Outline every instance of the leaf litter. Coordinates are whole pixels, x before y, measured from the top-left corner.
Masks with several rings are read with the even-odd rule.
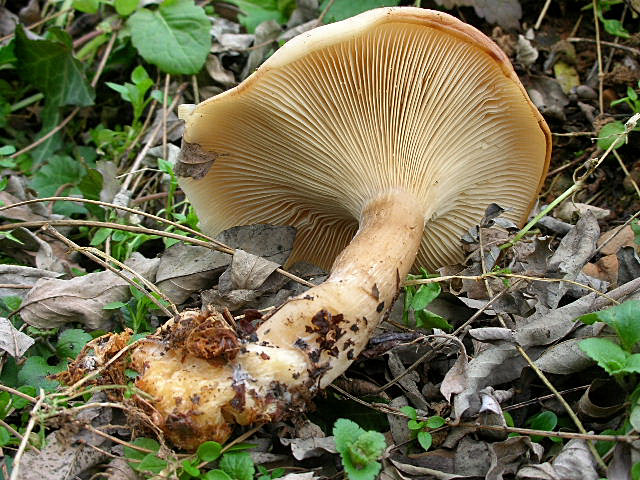
[[[629,211],[626,206],[594,204],[583,196],[582,201],[569,201],[538,223],[539,231],[505,253],[498,248],[515,230],[493,205],[483,221],[463,239],[468,257],[466,263],[439,273],[478,276],[495,271],[496,277],[441,281],[443,294],[428,307],[462,330],[455,333],[461,344],[443,338],[427,340],[432,330],[409,325],[415,332],[407,337],[399,311],[375,335],[361,359],[346,373],[346,377],[374,379],[373,385],[393,383],[386,391],[360,398],[368,405],[353,415],[363,422],[384,420],[395,444],[385,454],[381,478],[579,478],[597,478],[605,473],[599,467],[585,439],[569,439],[564,445],[523,435],[506,439],[507,431],[484,429],[524,425],[527,418],[543,408],[558,416],[566,414],[556,401],[535,401],[549,392],[532,381],[531,368],[517,349],[522,348],[543,372],[552,374],[557,387],[582,389],[566,396],[591,430],[601,431],[603,423],[615,430],[624,418],[619,405],[601,405],[602,379],[592,360],[578,347],[583,338],[612,334],[601,327],[579,323],[574,320],[609,304],[601,295],[640,278],[637,246],[630,226],[611,228]],[[261,317],[256,308],[273,307],[306,288],[273,271],[287,260],[295,234],[285,228],[254,226],[233,228],[218,239],[237,249],[233,256],[198,246],[177,243],[149,259],[134,253],[132,268],[154,283],[181,309],[212,303],[254,323]],[[88,330],[107,329],[122,321],[117,311],[104,307],[131,299],[130,284],[111,272],[98,271],[75,277],[69,272],[79,264],[68,261],[52,239],[17,228],[12,232],[24,245],[5,237],[0,243],[3,254],[34,266],[0,265],[0,283],[31,287],[19,289],[0,287],[1,296],[25,296],[19,314],[32,329],[67,328],[79,324]],[[595,85],[574,85],[587,77],[578,58],[550,61],[562,49],[549,31],[521,31],[522,9],[517,0],[439,0],[444,7],[472,7],[477,16],[504,28],[493,36],[501,45],[510,46],[532,100],[555,126],[566,124],[567,131],[598,130],[593,114]],[[212,84],[202,86],[201,93],[216,94],[236,84],[251,73],[280,41],[316,25],[316,2],[300,2],[291,22],[284,26],[273,20],[258,24],[247,34],[236,21],[216,16],[206,66]],[[123,452],[103,437],[79,438],[88,431],[66,424],[50,435],[40,455],[32,451],[24,461],[24,478],[57,478],[51,469],[70,469],[68,475],[78,475],[106,458],[82,446],[89,443],[121,456]],[[285,474],[289,480],[335,475],[333,437],[310,436],[300,424],[293,424],[266,426],[255,437],[272,444],[273,450],[289,453],[309,472]],[[428,452],[421,451],[399,410],[410,405],[426,417],[437,413],[452,420],[443,431],[433,433],[434,443]],[[52,210],[39,203],[0,212],[9,221],[32,221],[62,218],[85,210],[64,202]],[[34,340],[2,317],[2,347],[9,355],[21,356]],[[626,442],[613,448],[608,479],[624,478],[637,452]],[[104,182],[97,195],[111,201],[120,188],[115,163],[99,167]],[[7,204],[31,198],[31,192],[12,178],[9,189],[0,191],[0,200]],[[110,462],[111,478],[133,478],[128,464],[115,461]],[[169,142],[181,136],[181,122],[169,111],[167,130]],[[323,272],[309,265],[291,269],[303,277],[321,281]],[[84,88],[85,98],[68,98],[68,91],[56,92],[58,102],[86,103],[91,93]],[[47,169],[32,186],[51,194]],[[556,139],[565,153],[581,144],[571,137]],[[331,417],[323,406],[327,398],[316,400],[320,425]],[[56,179],[57,185],[76,184],[77,175]],[[157,166],[152,157],[162,156],[162,146],[151,151],[148,165]],[[97,427],[110,421],[76,417]],[[150,129],[166,121],[158,111]],[[150,313],[157,323],[165,321],[158,309]],[[143,425],[133,422],[139,433],[153,435]],[[66,166],[70,159],[62,157],[54,161]],[[332,392],[345,403],[349,400],[341,393]],[[314,468],[302,458],[314,457]],[[54,47],[64,54],[63,41]],[[532,405],[509,409],[530,400]],[[125,428],[117,435],[129,439]],[[546,198],[554,199],[553,185]],[[589,193],[597,193],[597,180]]]

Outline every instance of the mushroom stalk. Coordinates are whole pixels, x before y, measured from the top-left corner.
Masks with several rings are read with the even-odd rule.
[[[228,349],[220,348],[219,358],[201,358],[187,342],[187,348],[182,348],[165,339],[150,340],[134,353],[134,363],[141,374],[136,385],[158,399],[153,403],[155,420],[175,444],[192,449],[206,439],[224,440],[230,435],[232,423],[244,425],[260,421],[273,421],[302,409],[317,390],[325,387],[344,371],[364,348],[373,331],[392,307],[403,280],[413,264],[423,234],[425,214],[423,205],[413,196],[403,191],[393,191],[380,195],[363,209],[358,232],[352,241],[335,260],[329,278],[322,284],[288,301],[257,329],[256,338]],[[214,337],[220,337],[224,328],[219,323]],[[199,327],[194,331],[206,336],[207,328]],[[199,320],[202,325],[210,325],[217,320]]]

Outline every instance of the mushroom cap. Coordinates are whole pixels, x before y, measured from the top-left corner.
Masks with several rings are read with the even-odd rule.
[[[298,232],[289,264],[302,259],[327,268],[355,234],[363,207],[385,191],[403,190],[415,196],[424,207],[425,229],[415,265],[432,269],[461,260],[460,237],[481,219],[488,204],[494,202],[509,210],[504,216],[522,224],[526,218],[547,172],[551,150],[551,136],[548,126],[528,97],[504,52],[480,31],[445,13],[412,7],[397,7],[372,10],[346,20],[317,28],[291,39],[240,85],[181,113],[186,122],[182,153],[176,169],[183,188],[199,216],[203,230],[214,235],[230,226],[259,223],[296,226]]]

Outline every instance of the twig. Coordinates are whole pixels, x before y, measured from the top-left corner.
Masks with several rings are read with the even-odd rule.
[[[328,12],[334,4],[335,0],[329,0],[329,1],[324,9],[316,20],[316,26],[320,25],[323,21]]]
[[[209,243],[185,236],[159,230],[149,229],[142,227],[136,227],[107,222],[96,222],[80,220],[62,220],[31,222],[19,222],[0,226],[0,231],[6,231],[21,226],[27,228],[41,227],[46,224],[54,226],[86,226],[112,228],[118,230],[130,231],[136,233],[143,233],[171,238],[201,246],[214,250],[233,255],[236,250],[202,233],[185,226],[151,214],[127,207],[99,201],[70,197],[45,197],[47,198],[29,200],[0,207],[0,211],[27,204],[54,200],[62,200],[106,206],[144,216],[176,227],[182,230],[209,240]],[[277,272],[292,280],[309,287],[316,285],[283,269],[278,267]]]
[[[21,284],[12,284],[0,283],[0,288],[15,289],[30,289],[34,286],[31,285]]]
[[[0,384],[0,390],[2,390],[20,397],[32,403],[36,403],[37,402],[37,398],[32,397],[17,390],[2,384]]]
[[[628,225],[635,219],[639,216],[640,216],[640,210],[633,215],[623,224],[604,242],[598,247],[594,253],[594,255],[601,251],[607,244],[611,241]]]
[[[0,426],[2,426],[8,430],[11,434],[22,441],[23,437],[24,436],[17,431],[10,425],[4,421],[5,420],[0,419]],[[37,453],[41,453],[39,449],[32,445],[31,444],[31,448]]]
[[[152,132],[148,140],[142,150],[138,154],[129,170],[133,171],[137,170],[147,154],[153,143],[154,143],[162,128],[162,123],[161,121]],[[175,96],[168,110],[173,111],[180,100],[183,92],[188,85],[186,82],[179,86],[175,94]],[[132,180],[132,176],[127,176],[122,185],[121,190],[127,190]]]
[[[640,56],[640,49],[614,43],[615,42],[602,41],[601,39],[600,44],[602,45],[626,51],[636,56]],[[588,38],[572,37],[565,39],[572,43],[586,42],[589,43],[597,43],[596,40]]]
[[[43,225],[43,230],[49,233],[76,251],[82,253],[89,258],[117,275],[135,288],[139,290],[147,297],[170,318],[179,313],[175,304],[174,304],[152,284],[141,275],[126,265],[118,261],[114,258],[104,254],[111,262],[115,263],[121,268],[127,271],[133,275],[148,288],[161,296],[164,300],[168,302],[174,311],[173,314],[157,299],[130,278],[124,275],[122,271],[118,270],[96,255],[100,250],[80,246],[75,243],[61,234],[54,228],[49,225]]]
[[[170,82],[170,74],[166,74],[165,79],[165,84],[163,96],[162,124],[162,154],[164,160],[168,160],[167,151],[167,125],[168,111],[167,107],[168,101],[168,93]]]
[[[628,170],[623,161],[616,150],[613,150],[612,154],[613,153],[626,176],[629,180],[634,188],[639,198],[640,196],[640,189]]]
[[[17,480],[20,468],[20,463],[28,442],[31,432],[34,428],[37,417],[37,413],[45,398],[44,390],[40,389],[40,394],[37,401],[32,409],[29,421],[25,430],[17,452],[14,458],[13,467],[10,480]]]
[[[534,27],[535,30],[538,30],[546,14],[551,3],[551,0],[546,0],[546,1],[543,7],[535,24]]]
[[[599,84],[598,88],[599,94],[599,104],[600,114],[604,114],[603,84],[603,76],[604,78],[601,47],[600,34],[600,28],[598,15],[598,11],[597,0],[592,0],[592,4],[594,17],[594,21],[596,36],[597,55],[598,75]]]

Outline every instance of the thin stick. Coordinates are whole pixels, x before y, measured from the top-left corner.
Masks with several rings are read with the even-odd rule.
[[[638,49],[631,47],[614,43],[615,42],[602,41],[601,39],[600,44],[602,45],[626,51],[636,56],[640,56],[640,49]],[[574,37],[570,37],[566,39],[566,40],[572,43],[578,43],[582,42],[593,43],[597,43],[597,41],[593,39],[587,38]]]
[[[544,18],[551,3],[551,0],[546,0],[546,1],[541,12],[540,13],[538,18],[534,26],[534,29],[537,30],[539,29],[542,22]]]
[[[639,198],[640,196],[640,189],[628,170],[622,159],[619,155],[616,150],[613,150],[613,153],[626,176],[631,183],[635,190]]]
[[[0,384],[0,390],[2,390],[20,397],[32,403],[36,403],[37,402],[37,398],[32,397],[17,390],[2,384]]]
[[[601,47],[600,34],[600,28],[597,7],[597,0],[592,0],[592,4],[594,17],[594,22],[596,35],[597,57],[598,71],[599,87],[599,104],[600,114],[604,114],[603,84],[603,67]]]
[[[142,292],[146,296],[169,317],[179,314],[176,305],[174,304],[152,284],[141,275],[129,267],[118,261],[114,258],[104,254],[111,262],[115,263],[121,268],[128,271],[144,284],[148,288],[161,296],[166,302],[167,300],[174,311],[173,314],[160,302],[148,292],[130,278],[126,276],[120,271],[101,259],[96,254],[100,250],[81,247],[61,234],[55,229],[49,225],[44,225],[43,230],[51,234],[70,247],[74,250],[82,253],[89,258],[117,275],[135,288]]]
[[[143,148],[138,154],[129,170],[132,171],[138,170],[140,165],[144,159],[152,145],[156,140],[156,139],[159,134],[163,124],[160,122],[152,132],[147,142]],[[172,111],[176,106],[180,100],[183,92],[188,84],[185,82],[178,87],[174,98],[168,110]],[[125,179],[120,190],[127,190],[132,180],[132,176],[128,175]]]
[[[166,73],[165,80],[165,84],[163,98],[162,123],[162,154],[164,160],[168,160],[167,151],[167,127],[168,111],[167,107],[168,101],[168,93],[170,82],[170,75]]]
[[[640,211],[638,211],[628,219],[625,223],[620,226],[618,230],[614,232],[614,234],[609,237],[605,242],[598,247],[594,253],[594,255],[601,251],[607,244],[611,241],[628,225],[635,219],[639,216],[640,216]]]
[[[34,286],[31,285],[21,284],[8,284],[0,283],[0,288],[13,289],[30,289]]]
[[[31,433],[34,427],[37,418],[36,414],[43,402],[45,397],[44,391],[40,388],[40,394],[37,401],[31,411],[30,418],[16,454],[14,458],[13,467],[10,480],[17,480],[20,468],[20,463],[28,442]]]

